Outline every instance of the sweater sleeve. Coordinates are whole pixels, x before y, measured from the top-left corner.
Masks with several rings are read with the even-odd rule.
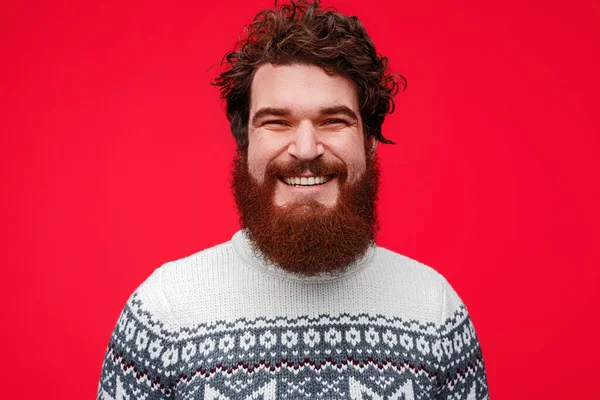
[[[178,352],[176,345],[169,339],[164,318],[168,315],[169,307],[160,289],[160,269],[154,272],[129,298],[120,316],[110,339],[103,363],[97,396],[97,400],[137,399],[146,400],[161,400],[173,398],[173,379],[176,372],[169,367],[175,364]]]
[[[441,318],[440,340],[436,343],[439,347],[438,358],[440,365],[438,373],[438,400],[489,400],[488,389],[486,374],[481,348],[468,312],[465,306],[448,282],[442,277],[444,288],[444,294]]]

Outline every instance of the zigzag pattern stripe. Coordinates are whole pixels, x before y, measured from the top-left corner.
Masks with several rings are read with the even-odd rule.
[[[440,325],[429,323],[421,323],[415,320],[405,320],[397,318],[390,318],[380,315],[361,314],[357,315],[344,314],[334,317],[327,315],[321,315],[315,318],[303,317],[295,318],[279,317],[271,319],[263,318],[251,319],[241,318],[233,322],[225,321],[219,321],[208,324],[197,324],[193,327],[182,327],[178,329],[169,329],[149,313],[141,308],[142,304],[135,296],[127,307],[136,320],[154,334],[164,339],[177,340],[190,340],[198,337],[217,333],[243,331],[250,329],[292,327],[307,327],[334,324],[357,325],[367,325],[382,327],[397,328],[416,333],[433,336],[446,335],[454,330],[469,317],[465,307],[458,308],[453,315]]]

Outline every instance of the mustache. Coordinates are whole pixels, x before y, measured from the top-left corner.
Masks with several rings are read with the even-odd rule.
[[[347,174],[347,168],[343,163],[337,162],[325,161],[321,159],[316,159],[314,160],[304,161],[296,160],[285,162],[271,162],[267,167],[266,176],[272,178],[277,178],[289,176],[296,176],[308,172],[316,176],[322,176],[335,175],[341,182],[345,181]]]

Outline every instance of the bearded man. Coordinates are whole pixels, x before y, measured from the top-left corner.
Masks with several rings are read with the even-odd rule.
[[[303,1],[260,12],[249,26],[247,35],[226,58],[226,69],[215,81],[227,103],[227,113],[238,150],[233,172],[233,189],[242,228],[230,241],[158,268],[132,295],[119,319],[106,353],[98,399],[275,399],[284,398],[367,399],[488,399],[486,377],[480,347],[465,307],[445,279],[429,267],[375,245],[375,235],[378,227],[375,205],[378,183],[377,143],[391,143],[381,133],[385,115],[393,110],[393,95],[406,84],[404,78],[389,75],[386,58],[379,56],[359,20]]]

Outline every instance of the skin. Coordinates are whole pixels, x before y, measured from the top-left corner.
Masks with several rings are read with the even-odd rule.
[[[300,64],[277,66],[265,64],[257,69],[251,87],[250,112],[248,131],[248,163],[250,175],[261,184],[265,178],[265,172],[269,163],[287,163],[294,160],[309,161],[321,158],[325,161],[341,163],[346,167],[348,174],[347,184],[354,184],[366,170],[365,143],[356,87],[352,81],[340,75],[329,75],[320,67]],[[279,179],[275,188],[274,203],[281,207],[308,197],[327,207],[332,207],[336,205],[340,187],[340,181],[334,177],[323,185],[304,187],[290,186]],[[315,175],[307,169],[300,176],[309,177]]]

